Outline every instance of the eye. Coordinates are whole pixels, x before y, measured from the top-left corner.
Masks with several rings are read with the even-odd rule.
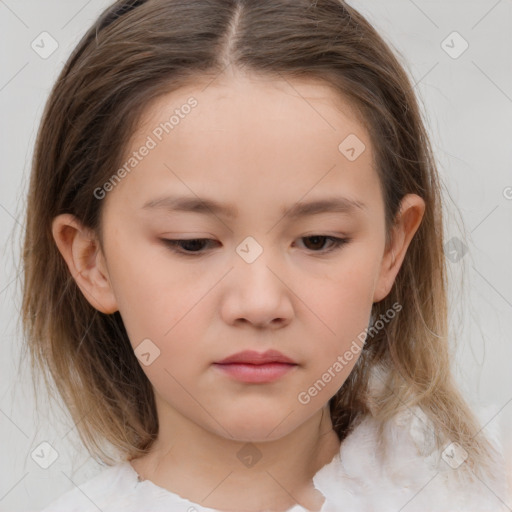
[[[186,239],[180,240],[162,239],[165,244],[171,247],[171,249],[179,254],[190,255],[199,255],[205,252],[200,250],[204,246],[206,242],[214,242],[214,239],[199,238],[201,239]],[[184,248],[186,250],[179,250]]]
[[[212,239],[202,238],[197,239],[161,239],[171,250],[181,255],[188,256],[199,256],[205,253],[204,247],[210,242],[214,243],[216,241]],[[349,239],[344,239],[332,236],[324,235],[311,235],[309,236],[300,238],[300,240],[308,240],[312,242],[313,249],[310,249],[311,252],[324,254],[332,252],[340,248],[344,245],[349,242]],[[326,249],[322,249],[326,241],[330,241],[331,243],[330,247]]]
[[[301,240],[308,240],[312,241],[312,246],[314,247],[319,245],[323,246],[326,240],[331,240],[331,245],[328,249],[320,250],[313,250],[313,252],[319,252],[328,253],[338,249],[345,244],[348,243],[348,239],[344,239],[332,236],[324,235],[311,235],[306,237],[302,237]]]

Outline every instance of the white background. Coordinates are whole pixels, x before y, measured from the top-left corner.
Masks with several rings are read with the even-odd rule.
[[[453,369],[464,394],[474,407],[494,406],[484,419],[487,426],[502,428],[505,448],[512,457],[512,441],[504,433],[512,431],[512,335],[512,164],[512,2],[508,0],[385,0],[351,0],[350,4],[359,9],[396,49],[412,78],[426,117],[446,190],[446,241],[453,237],[464,239],[470,251],[458,263],[448,262],[451,282],[450,323],[459,342]],[[18,356],[21,339],[19,324],[20,286],[19,241],[23,228],[23,211],[34,141],[42,110],[50,89],[69,53],[85,31],[110,1],[102,0],[0,0],[0,29],[2,48],[0,55],[0,97],[2,130],[0,140],[0,243],[1,247],[0,304],[1,345],[0,372],[0,511],[38,510],[68,490],[90,478],[101,469],[81,448],[73,425],[67,416],[47,413],[45,408],[36,415],[26,370],[18,376]],[[30,453],[43,441],[48,441],[60,455],[48,469],[42,469],[31,458]],[[49,58],[43,60],[30,46],[43,31],[48,31],[60,46]],[[468,49],[456,60],[446,53],[440,44],[455,30],[469,43]]]

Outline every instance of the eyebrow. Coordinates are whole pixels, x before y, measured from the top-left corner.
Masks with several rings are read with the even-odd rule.
[[[170,211],[193,212],[208,215],[222,216],[232,218],[237,217],[239,212],[237,208],[231,205],[222,204],[212,199],[187,196],[169,196],[151,200],[143,205],[142,209],[156,209]],[[324,213],[334,212],[347,214],[354,213],[359,210],[366,210],[366,205],[360,201],[342,197],[330,197],[324,199],[309,201],[311,202],[299,202],[288,208],[284,207],[281,211],[282,216],[286,216],[293,219]]]

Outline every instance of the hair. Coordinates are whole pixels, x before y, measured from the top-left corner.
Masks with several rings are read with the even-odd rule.
[[[101,248],[101,203],[93,191],[104,184],[119,165],[142,116],[154,100],[181,87],[217,76],[229,66],[245,73],[278,78],[316,80],[333,88],[355,108],[369,133],[384,199],[387,243],[403,197],[410,192],[423,197],[426,207],[422,223],[412,240],[389,295],[372,307],[372,316],[379,319],[398,302],[403,309],[385,328],[370,334],[350,375],[329,403],[332,424],[341,442],[364,417],[372,416],[381,427],[399,411],[418,404],[435,426],[437,449],[442,449],[447,438],[465,448],[472,469],[490,463],[494,448],[480,433],[478,420],[456,386],[452,375],[447,316],[446,262],[443,250],[443,219],[441,185],[431,145],[409,77],[390,47],[362,15],[341,0],[198,0],[149,0],[145,1],[119,1],[103,12],[70,55],[50,94],[37,135],[28,192],[23,254],[24,267],[22,317],[26,350],[30,353],[32,375],[42,375],[49,393],[52,379],[71,415],[81,439],[91,455],[101,462],[114,463],[105,446],[113,446],[122,459],[131,459],[147,453],[158,434],[158,420],[152,387],[133,352],[119,312],[104,314],[92,307],[78,288],[52,236],[52,219],[67,212],[98,234]],[[379,366],[388,369],[383,386],[377,391],[370,389],[371,370]]]

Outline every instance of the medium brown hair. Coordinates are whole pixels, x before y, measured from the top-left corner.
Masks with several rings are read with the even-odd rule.
[[[468,461],[475,470],[491,458],[493,448],[479,432],[479,423],[455,385],[450,369],[441,186],[428,136],[409,77],[390,47],[361,14],[340,0],[151,0],[134,2],[119,1],[105,11],[76,46],[50,93],[37,138],[29,189],[23,256],[24,270],[22,320],[33,373],[41,372],[50,391],[50,376],[70,412],[83,442],[93,456],[111,464],[115,459],[107,454],[107,444],[114,447],[123,460],[146,454],[158,434],[158,421],[152,388],[133,351],[119,312],[110,315],[99,312],[84,298],[58,250],[51,232],[52,219],[62,213],[70,213],[101,237],[102,202],[93,193],[105,183],[119,165],[142,116],[152,101],[185,85],[219,75],[228,65],[243,72],[282,78],[319,80],[333,88],[359,112],[371,138],[377,169],[384,196],[387,242],[402,199],[408,192],[421,196],[427,204],[423,220],[412,240],[389,296],[373,305],[372,315],[377,319],[399,303],[403,309],[387,327],[369,335],[355,367],[329,404],[333,425],[341,441],[365,415],[372,415],[381,425],[402,409],[419,404],[435,427],[438,449],[447,445],[446,439],[459,443],[468,453]],[[378,365],[389,370],[379,394],[370,390],[370,371]]]

